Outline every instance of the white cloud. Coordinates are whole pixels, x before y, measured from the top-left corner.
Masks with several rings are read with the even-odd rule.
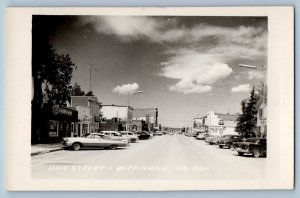
[[[267,30],[263,27],[242,26],[236,27],[228,27],[214,26],[200,23],[188,28],[184,26],[180,25],[176,22],[171,22],[160,17],[136,16],[92,16],[90,17],[82,17],[81,24],[91,23],[97,32],[116,36],[123,41],[146,39],[153,42],[164,43],[177,43],[194,45],[197,44],[196,47],[200,47],[212,41],[215,42],[213,46],[207,46],[212,53],[222,53],[227,52],[228,56],[233,58],[232,56],[240,58],[242,56],[266,56],[267,40]]]
[[[161,63],[162,67],[162,71],[161,75],[168,78],[175,79],[179,80],[179,82],[169,87],[171,91],[175,91],[180,92],[185,94],[194,93],[203,93],[212,90],[212,86],[211,85],[217,81],[225,78],[231,74],[232,70],[226,63],[222,63],[221,59],[210,55],[201,54],[194,51],[185,50],[181,50],[178,54],[172,56],[167,62]]]
[[[138,90],[139,86],[137,83],[134,83],[130,84],[126,84],[119,86],[115,87],[113,90],[113,92],[120,93],[118,94],[124,95],[128,95],[126,94],[131,93],[137,90]]]
[[[249,80],[254,79],[262,79],[266,76],[265,75],[262,71],[252,70],[254,71],[249,71],[248,74],[248,78]]]
[[[170,90],[186,94],[193,93],[202,93],[207,92],[213,89],[213,85],[216,81],[224,79],[232,73],[232,69],[226,63],[236,59],[259,59],[267,57],[267,40],[268,34],[266,26],[246,26],[230,27],[216,26],[200,23],[187,27],[181,24],[176,20],[169,20],[162,17],[134,16],[94,16],[89,18],[84,18],[82,24],[91,23],[97,32],[110,35],[114,35],[124,42],[128,42],[134,40],[145,40],[152,42],[163,44],[166,48],[165,52],[169,58],[161,63],[161,71],[160,75],[169,78],[178,80],[178,82],[169,86]],[[261,74],[249,72],[248,79],[261,78]]]
[[[249,84],[243,84],[239,85],[237,87],[233,87],[231,90],[231,92],[235,93],[240,92],[249,92],[251,89],[251,85]]]

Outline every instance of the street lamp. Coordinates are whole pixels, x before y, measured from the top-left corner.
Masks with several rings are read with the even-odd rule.
[[[127,92],[127,115],[126,128],[127,132],[129,129],[129,99],[130,97],[128,96],[133,95],[143,93],[143,91],[137,91],[133,92]]]
[[[264,68],[263,64],[262,66],[251,65],[243,64],[237,64],[241,67],[252,69],[256,69],[260,68],[263,69]]]

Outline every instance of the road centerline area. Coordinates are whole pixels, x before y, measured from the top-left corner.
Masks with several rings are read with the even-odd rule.
[[[77,178],[100,179],[154,180],[172,179],[181,180],[234,179],[250,179],[248,180],[260,179],[264,177],[266,158],[260,158],[237,156],[236,152],[226,149],[221,149],[214,145],[210,145],[201,140],[179,134],[173,135],[156,136],[148,140],[141,140],[125,148],[119,148],[115,150],[93,149],[85,149],[78,151],[68,150],[64,150],[33,156],[32,157],[32,178]]]

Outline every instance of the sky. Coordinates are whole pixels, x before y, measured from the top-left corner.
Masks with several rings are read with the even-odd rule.
[[[52,34],[51,40],[58,53],[69,54],[73,62],[77,65],[77,69],[73,71],[72,85],[76,82],[85,92],[89,91],[90,67],[91,69],[91,89],[101,103],[106,105],[110,104],[127,105],[127,92],[132,93],[136,91],[143,91],[143,93],[130,95],[129,105],[135,108],[158,108],[158,120],[163,126],[174,127],[190,126],[193,118],[203,116],[211,109],[219,113],[237,113],[241,111],[241,101],[249,97],[252,87],[260,88],[261,82],[265,82],[267,77],[267,46],[268,30],[266,17],[244,17],[162,16],[75,16],[64,20]],[[245,67],[240,67],[239,64],[254,65],[257,69],[252,69]]]

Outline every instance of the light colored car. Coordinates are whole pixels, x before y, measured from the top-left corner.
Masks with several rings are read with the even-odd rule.
[[[122,136],[122,134],[118,132],[114,131],[102,131],[99,133],[110,137],[111,139],[116,140],[128,140],[126,141],[130,142],[130,138],[128,137]]]
[[[128,140],[132,143],[134,143],[139,140],[138,136],[132,132],[128,131],[120,131],[121,135],[124,137],[126,137],[130,139]]]
[[[196,138],[196,139],[201,140],[203,140],[210,135],[206,134],[208,133],[202,133],[198,134],[198,136]]]
[[[63,146],[66,147],[70,147],[77,151],[84,147],[85,148],[108,148],[113,150],[117,148],[118,147],[124,147],[128,146],[128,141],[117,140],[113,140],[109,137],[108,136],[97,133],[91,133],[83,137],[67,137],[63,138],[62,143]]]

